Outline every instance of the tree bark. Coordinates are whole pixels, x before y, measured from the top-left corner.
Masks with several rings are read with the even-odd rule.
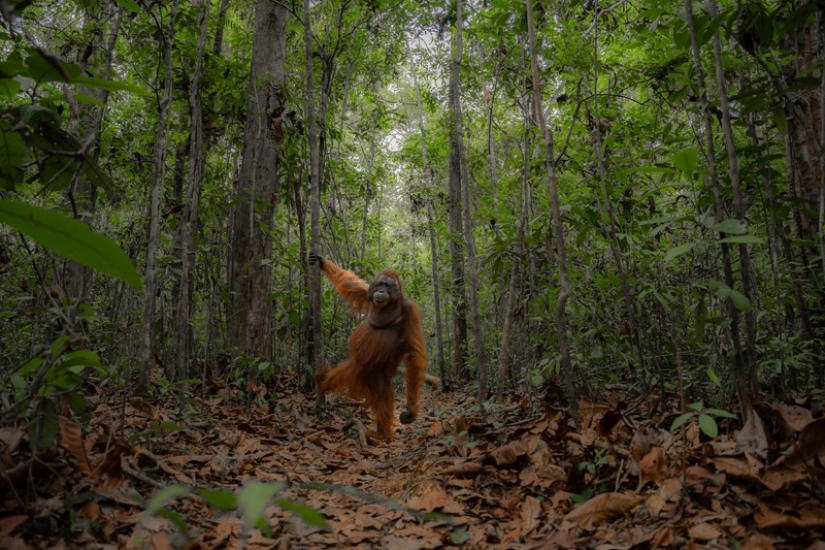
[[[559,270],[560,282],[556,311],[556,326],[566,393],[572,418],[577,424],[579,420],[579,406],[570,352],[566,304],[570,296],[570,286],[566,255],[565,233],[561,213],[555,166],[554,137],[544,118],[541,95],[535,39],[535,27],[533,17],[532,0],[526,0],[527,16],[533,95],[537,119],[543,138],[548,187],[551,201],[557,265]]]
[[[720,223],[724,218],[725,212],[720,183],[717,170],[710,107],[706,89],[692,7],[692,0],[685,0],[685,4],[688,28],[690,33],[693,58],[696,71],[696,80],[697,88],[700,92],[700,101],[702,108],[703,122],[706,140],[706,148],[716,210],[716,221]],[[726,303],[731,322],[730,330],[735,352],[731,358],[731,373],[736,385],[743,417],[746,421],[753,411],[746,375],[746,370],[743,363],[743,349],[741,341],[739,313],[732,300],[728,299]],[[721,241],[720,245],[722,256],[725,284],[730,288],[734,288],[734,281],[729,247],[727,243]],[[720,240],[725,237],[725,233],[719,233]]]
[[[156,256],[160,235],[160,210],[161,192],[164,187],[166,174],[166,157],[168,150],[169,117],[167,112],[171,103],[173,82],[171,53],[173,48],[178,2],[175,0],[172,5],[166,32],[161,34],[161,48],[164,54],[164,87],[159,101],[154,153],[155,158],[149,215],[149,233],[147,247],[146,280],[146,289],[142,330],[141,359],[141,369],[139,375],[139,383],[142,387],[147,383],[155,349],[155,335],[154,330],[157,277]]]
[[[450,292],[453,309],[453,351],[452,370],[457,379],[465,382],[469,380],[469,375],[466,363],[467,339],[467,302],[465,288],[464,257],[464,245],[462,241],[463,225],[460,168],[458,157],[457,136],[455,125],[450,124],[450,140],[451,144],[449,169],[448,206],[450,221],[450,245],[451,275]],[[450,102],[450,108],[454,109],[456,88],[452,84],[452,72],[449,92]]]
[[[429,176],[429,192],[426,197],[427,205],[427,221],[431,250],[431,278],[433,286],[433,297],[435,314],[437,354],[436,359],[441,380],[442,389],[447,390],[449,386],[446,370],[441,312],[441,298],[440,291],[438,251],[435,230],[435,220],[434,211],[430,195],[435,189],[435,183],[433,179],[433,172],[428,159],[426,143],[426,137],[420,89],[417,77],[417,68],[411,55],[410,57],[411,69],[416,96],[417,106],[417,117],[421,139],[422,161],[425,173]]]
[[[306,85],[305,92],[307,128],[310,152],[310,198],[311,250],[313,254],[321,256],[321,222],[320,217],[321,155],[318,131],[315,115],[314,76],[310,0],[304,0],[303,7]],[[313,372],[319,372],[324,363],[323,331],[321,315],[321,262],[309,270],[310,280],[310,302],[312,326]],[[325,397],[320,388],[316,387],[316,406],[320,412],[325,403]],[[326,111],[322,111],[322,117],[326,116]]]
[[[271,360],[272,340],[272,306],[270,299],[272,271],[268,264],[272,253],[272,238],[270,234],[280,181],[280,173],[278,168],[280,147],[283,142],[283,121],[285,94],[286,29],[290,11],[282,4],[268,0],[258,0],[256,9],[250,77],[250,95],[248,103],[241,168],[237,187],[235,206],[231,214],[228,264],[230,296],[230,306],[227,321],[229,347],[244,356],[259,356]]]
[[[190,378],[189,367],[193,341],[190,323],[194,306],[195,232],[200,216],[200,198],[203,181],[205,160],[203,122],[203,112],[201,98],[201,85],[203,69],[203,60],[208,29],[209,3],[204,1],[200,14],[201,30],[191,87],[189,101],[191,113],[190,150],[188,174],[189,187],[187,199],[184,203],[178,230],[180,250],[181,270],[175,315],[176,323],[176,359],[178,380]]]

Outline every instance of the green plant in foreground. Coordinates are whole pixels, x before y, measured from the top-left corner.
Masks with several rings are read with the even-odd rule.
[[[713,439],[718,433],[718,425],[715,419],[719,417],[737,419],[737,416],[725,410],[712,408],[704,409],[704,405],[701,401],[690,404],[688,407],[693,410],[681,415],[674,420],[669,431],[673,432],[680,427],[689,421],[695,418],[698,422],[699,427],[704,434]]]

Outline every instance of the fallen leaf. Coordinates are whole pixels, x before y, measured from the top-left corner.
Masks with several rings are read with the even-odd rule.
[[[436,509],[444,507],[447,500],[447,494],[445,488],[437,487],[439,488],[434,488],[419,496],[411,497],[406,504],[411,508],[431,512]]]
[[[790,428],[797,432],[802,431],[807,425],[813,421],[813,415],[808,409],[795,405],[789,405],[779,402],[774,402],[771,407],[782,419]]]
[[[88,458],[81,428],[70,419],[62,415],[58,417],[60,429],[60,437],[59,444],[71,454],[74,459],[73,466],[82,474],[90,475],[92,471]]]
[[[522,503],[521,510],[521,523],[522,533],[525,538],[528,534],[539,526],[539,519],[541,515],[541,504],[539,500],[529,495]]]
[[[773,510],[764,504],[760,503],[758,510],[754,512],[754,519],[757,525],[761,529],[777,529],[798,530],[821,529],[825,528],[825,509],[819,508],[806,507],[798,510],[797,515],[790,515],[781,513]]]
[[[630,495],[612,492],[599,494],[567,514],[564,519],[575,523],[584,529],[592,530],[596,525],[628,512],[643,502],[645,498],[639,495]]]
[[[28,520],[28,516],[20,514],[21,515],[15,515],[0,517],[0,536],[10,535],[17,527]]]
[[[497,466],[505,466],[512,465],[521,457],[527,455],[527,444],[522,440],[517,440],[494,450],[490,456]]]
[[[716,527],[710,523],[696,523],[688,529],[688,534],[691,539],[704,542],[714,540],[723,536],[723,533]]]
[[[650,481],[658,482],[663,479],[667,472],[667,463],[664,450],[660,447],[653,447],[639,462],[640,480],[639,487]]]

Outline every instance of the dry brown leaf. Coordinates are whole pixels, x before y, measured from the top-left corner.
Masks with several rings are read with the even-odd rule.
[[[435,420],[431,425],[426,434],[428,438],[429,437],[433,437],[440,436],[443,432],[443,425],[441,420]]]
[[[685,471],[685,475],[686,485],[689,490],[704,496],[708,496],[717,494],[725,484],[727,475],[723,472],[711,472],[700,466],[689,466]]]
[[[789,405],[779,402],[774,402],[771,407],[782,419],[790,428],[797,432],[802,431],[809,423],[813,421],[813,415],[808,409],[795,405]]]
[[[808,477],[807,473],[782,465],[778,465],[770,468],[761,475],[760,480],[764,485],[774,491],[777,491],[783,488],[792,486],[800,482],[805,481]]]
[[[639,463],[640,479],[640,487],[650,481],[658,482],[663,479],[667,472],[667,462],[664,450],[660,447],[653,447],[644,457]]]
[[[71,454],[75,460],[73,463],[74,468],[85,475],[89,475],[93,472],[87,455],[81,428],[70,419],[62,415],[59,416],[60,436],[59,444]]]
[[[483,465],[474,461],[466,460],[447,467],[442,470],[442,473],[448,475],[475,475],[483,471]]]
[[[825,453],[825,437],[822,436],[825,434],[825,418],[821,418],[806,425],[804,429],[799,433],[793,454],[785,461],[791,465],[798,463],[811,461],[814,456]]]
[[[541,516],[541,504],[539,500],[529,495],[522,503],[521,510],[521,525],[522,535],[526,537],[535,529],[539,526],[539,519]]]
[[[444,507],[447,500],[447,495],[446,490],[442,487],[435,487],[421,495],[411,497],[406,504],[411,508],[431,512],[436,509]]]
[[[527,443],[523,440],[516,440],[494,450],[490,456],[497,466],[506,466],[514,464],[519,458],[526,455],[528,450]]]
[[[750,451],[762,454],[768,450],[768,441],[763,422],[756,410],[752,409],[747,421],[737,435],[736,442],[736,451]]]
[[[584,529],[592,530],[596,525],[628,512],[643,502],[645,498],[635,494],[611,493],[602,493],[589,500],[566,515],[564,519],[575,523]]]
[[[30,550],[34,548],[28,544],[22,539],[17,537],[11,537],[1,534],[0,535],[0,548],[3,548],[5,550]]]
[[[29,519],[27,515],[13,515],[4,517],[0,517],[0,536],[10,535],[17,527],[25,522]]]
[[[773,544],[773,540],[763,534],[756,532],[747,537],[740,550],[772,550],[774,546]]]
[[[717,539],[723,536],[723,532],[718,529],[717,527],[710,523],[703,522],[695,524],[688,529],[688,535],[693,540],[705,542]]]
[[[805,507],[797,511],[797,515],[792,516],[775,511],[760,502],[758,510],[754,512],[754,519],[760,529],[781,529],[796,530],[819,529],[825,528],[825,509],[816,507]]]
[[[200,454],[196,455],[187,455],[169,456],[165,458],[165,461],[170,464],[185,465],[193,462],[201,464],[207,463],[214,459],[214,454]]]

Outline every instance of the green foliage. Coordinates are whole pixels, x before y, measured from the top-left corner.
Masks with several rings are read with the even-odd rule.
[[[175,500],[192,494],[200,496],[210,505],[224,512],[237,511],[242,519],[245,532],[259,528],[266,536],[271,536],[272,532],[264,514],[265,509],[271,504],[275,504],[299,516],[309,525],[331,531],[330,525],[318,511],[306,505],[278,496],[287,486],[287,482],[265,483],[250,481],[243,486],[237,494],[230,491],[219,489],[192,489],[181,484],[170,485],[158,491],[149,501],[144,503],[144,508],[148,514],[160,516],[170,520],[181,532],[187,532],[189,528],[187,519],[168,507]]]
[[[718,425],[715,418],[739,419],[737,416],[722,409],[710,408],[705,408],[702,402],[697,402],[689,405],[692,410],[675,418],[670,427],[670,431],[674,432],[689,421],[697,421],[700,429],[704,434],[710,438],[714,438],[718,433]]]
[[[27,235],[46,248],[69,259],[92,268],[121,280],[138,290],[142,289],[142,279],[122,249],[108,237],[91,231],[84,223],[55,212],[21,202],[0,198],[0,221]]]

